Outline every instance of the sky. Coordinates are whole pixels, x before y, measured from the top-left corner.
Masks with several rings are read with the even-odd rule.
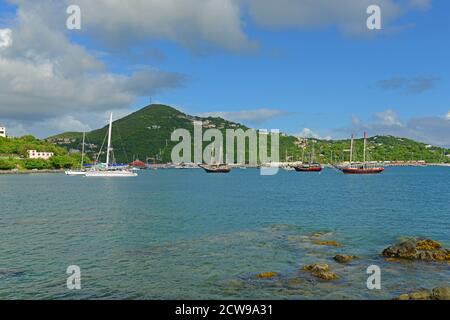
[[[41,138],[66,131],[84,131],[99,128],[105,124],[111,111],[119,118],[151,103],[168,104],[188,114],[220,116],[259,129],[278,129],[289,134],[326,139],[348,138],[352,132],[360,136],[365,130],[369,135],[388,134],[405,137],[440,146],[450,146],[450,42],[447,35],[450,30],[450,2],[434,0],[193,0],[70,0],[0,0],[0,123],[6,126],[9,134],[17,136],[31,134]],[[367,7],[373,4],[381,8],[381,30],[369,30],[366,25]],[[77,5],[81,10],[81,30],[69,30],[66,26],[68,5]]]

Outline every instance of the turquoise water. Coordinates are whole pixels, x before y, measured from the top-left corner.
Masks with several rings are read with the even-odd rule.
[[[141,171],[139,177],[130,179],[92,179],[52,174],[0,176],[0,299],[86,299],[90,298],[113,299],[387,299],[414,289],[450,285],[450,265],[444,263],[386,262],[378,255],[384,248],[406,236],[424,236],[432,238],[450,248],[450,168],[387,168],[383,175],[365,176],[347,176],[327,168],[320,175],[281,171],[277,176],[260,176],[258,169],[236,170],[227,175],[211,175],[199,170],[175,170]],[[304,264],[325,262],[341,277],[338,281],[322,282],[299,270]],[[366,288],[366,268],[373,263],[382,269],[382,289],[371,291]],[[70,291],[66,288],[66,268],[70,265],[79,265],[82,275],[82,290]],[[322,232],[321,240],[337,240],[343,247],[326,247],[313,244],[313,232]],[[339,265],[331,258],[337,253],[355,254],[360,258],[347,265]],[[258,280],[255,275],[266,271],[278,272],[278,276],[272,279]]]

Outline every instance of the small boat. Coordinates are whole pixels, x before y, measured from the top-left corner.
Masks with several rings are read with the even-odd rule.
[[[83,132],[82,144],[81,161],[80,166],[80,170],[69,170],[65,171],[65,174],[69,176],[83,176],[87,173],[86,172],[83,167],[84,161],[84,156],[85,150],[84,152],[85,144],[85,132]]]
[[[295,166],[294,169],[298,172],[318,172],[322,171],[322,167],[320,164],[316,163],[309,163],[311,164],[306,164],[298,166]]]
[[[110,118],[108,136],[108,145],[106,155],[106,161],[105,168],[95,168],[92,170],[86,172],[85,175],[87,177],[135,177],[139,175],[135,172],[121,167],[117,168],[109,164],[110,160],[110,155],[112,152],[111,142],[112,128],[112,118],[113,114],[111,112]]]
[[[312,151],[310,157],[310,162],[308,163],[303,163],[304,155],[304,150],[303,148],[302,165],[294,166],[294,169],[298,172],[318,172],[322,171],[322,167],[321,164],[317,163],[314,162],[314,143],[312,146]]]
[[[206,171],[208,173],[228,173],[232,170],[231,169],[227,164],[209,165],[202,164],[198,166],[200,167]]]
[[[212,160],[212,164],[200,164],[199,167],[203,169],[208,173],[228,173],[231,171],[231,167],[228,165],[224,163],[216,163],[215,156],[215,148],[214,150],[214,157]],[[221,159],[222,157],[222,149],[219,150],[220,154],[219,158]]]
[[[338,168],[345,174],[378,174],[384,171],[384,167],[372,164],[367,163],[366,160],[367,140],[367,136],[365,131],[364,134],[364,143],[363,164],[353,164],[353,151],[354,139],[354,135],[352,134],[351,142],[350,155],[350,162],[348,166]]]

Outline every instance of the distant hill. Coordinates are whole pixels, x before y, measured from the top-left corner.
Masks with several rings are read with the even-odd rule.
[[[166,163],[171,161],[171,150],[178,142],[169,141],[171,134],[175,129],[182,128],[193,132],[193,121],[202,121],[204,128],[216,128],[220,130],[240,128],[244,130],[249,129],[241,124],[233,122],[217,117],[198,117],[185,114],[169,106],[153,104],[113,122],[113,144],[117,162],[129,162],[137,158],[144,161]],[[368,160],[375,160],[405,161],[414,160],[424,160],[428,162],[441,162],[450,160],[445,154],[450,154],[450,150],[428,145],[408,139],[389,136],[376,136],[368,139]],[[322,163],[328,163],[348,160],[350,140],[334,140],[330,141],[314,139],[303,139],[291,136],[283,135],[280,139],[280,157],[282,161],[297,161],[303,158],[309,159],[313,143],[315,151],[316,160]],[[68,149],[81,149],[82,132],[67,132],[45,139],[48,141]],[[103,128],[86,133],[87,151],[92,159],[105,141],[108,127]],[[355,141],[355,160],[362,160],[362,153],[363,143],[361,138]],[[100,160],[105,160],[103,155]]]

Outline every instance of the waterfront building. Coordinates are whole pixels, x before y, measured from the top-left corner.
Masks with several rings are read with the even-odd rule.
[[[38,152],[35,150],[27,150],[28,158],[33,159],[42,159],[47,160],[54,156],[54,153],[52,152]]]
[[[4,127],[1,123],[0,125],[0,137],[6,138],[6,127]]]

